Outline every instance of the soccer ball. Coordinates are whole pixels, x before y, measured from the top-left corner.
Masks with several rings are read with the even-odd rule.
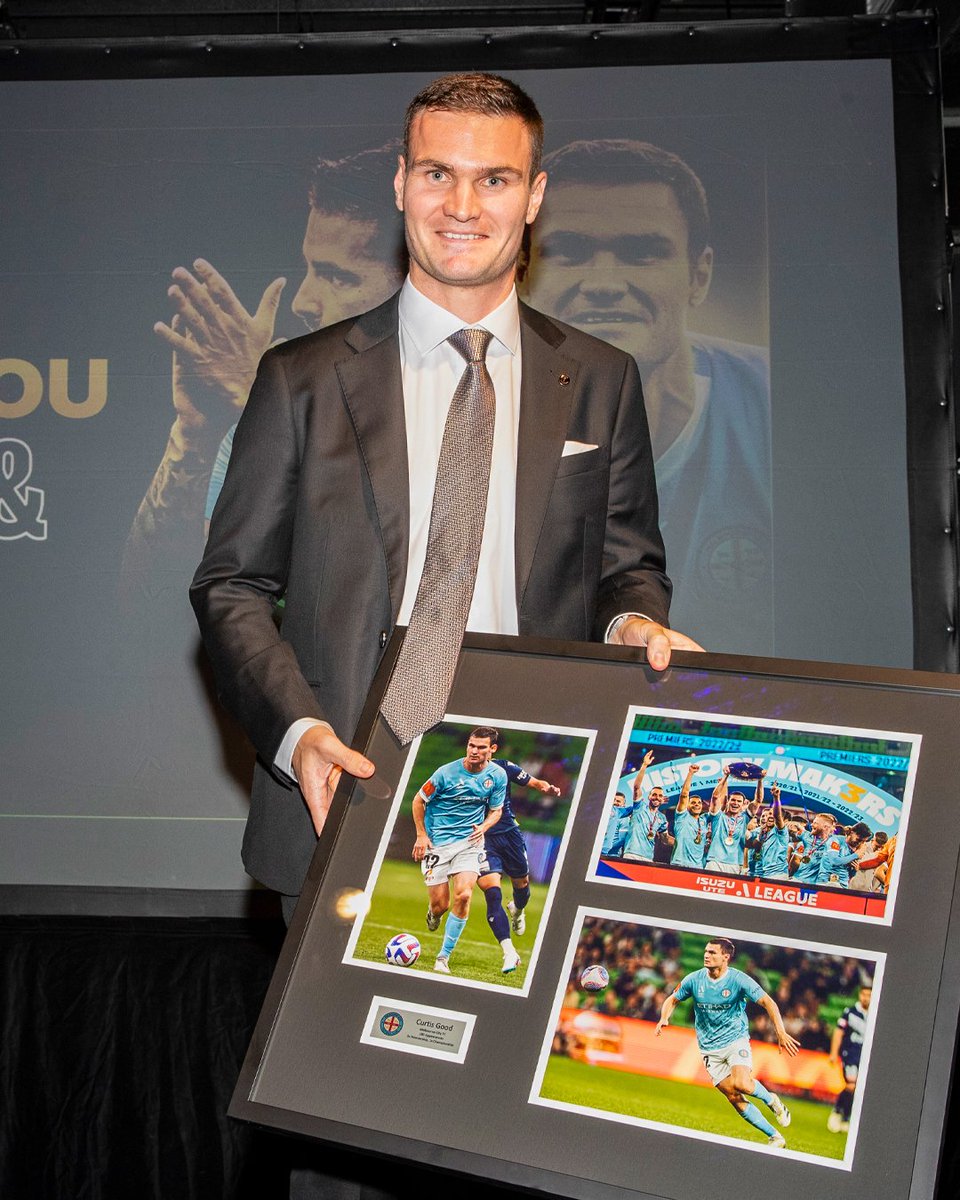
[[[583,990],[590,992],[598,992],[606,988],[609,982],[609,975],[607,970],[603,965],[595,964],[584,969],[580,976],[580,984]]]
[[[388,963],[406,967],[413,965],[419,957],[421,952],[421,947],[417,938],[407,933],[402,933],[394,936],[387,944],[385,950],[385,956]]]

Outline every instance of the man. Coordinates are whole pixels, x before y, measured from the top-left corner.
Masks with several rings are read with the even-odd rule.
[[[875,874],[875,885],[878,891],[888,892],[892,878],[893,867],[896,853],[897,835],[888,838],[884,838],[883,842],[878,844],[876,851],[859,860],[859,870],[864,871],[874,870]]]
[[[860,986],[857,1004],[845,1008],[838,1020],[831,1039],[829,1061],[841,1069],[843,1080],[843,1090],[837,1095],[833,1109],[827,1119],[827,1129],[834,1133],[846,1132],[849,1128],[852,1107],[858,1075],[863,1042],[866,1034],[870,1004],[872,997],[872,985]]]
[[[629,833],[633,807],[627,807],[625,791],[618,791],[614,797],[608,817],[607,824],[601,849],[601,856],[622,857],[627,837]]]
[[[706,194],[698,177],[679,157],[648,143],[619,139],[572,142],[547,156],[550,190],[532,240],[528,287],[531,300],[548,314],[584,329],[631,353],[640,369],[656,464],[662,528],[672,575],[681,582],[679,625],[696,621],[702,641],[719,649],[772,650],[772,615],[770,433],[770,390],[767,350],[689,332],[688,319],[707,299],[715,263]],[[732,631],[750,629],[750,645],[731,645]]]
[[[267,351],[237,429],[231,461],[191,594],[222,700],[242,724],[259,753],[243,858],[250,873],[286,896],[285,911],[291,912],[342,769],[364,778],[376,768],[337,736],[351,737],[391,629],[409,619],[422,570],[444,414],[464,367],[449,339],[460,327],[481,324],[494,335],[487,359],[498,402],[488,509],[468,629],[645,645],[651,667],[664,669],[673,646],[697,649],[695,642],[665,627],[669,594],[658,530],[652,462],[636,367],[623,353],[516,304],[514,282],[523,229],[537,214],[547,179],[539,166],[542,124],[531,99],[508,81],[485,75],[448,76],[423,90],[408,108],[404,146],[394,181],[396,205],[403,213],[411,269],[401,294],[369,313]],[[273,622],[274,605],[285,594],[282,633]]]
[[[864,822],[859,822],[843,830],[842,838],[834,836],[828,839],[820,854],[817,883],[822,886],[849,888],[851,874],[856,870],[860,848],[871,835],[870,827]]]
[[[524,837],[512,808],[511,788],[514,784],[532,789],[545,795],[560,796],[560,787],[534,776],[507,758],[494,758],[493,762],[504,770],[507,778],[506,793],[500,819],[485,836],[486,866],[481,870],[479,885],[486,902],[488,923],[501,948],[509,938],[510,929],[520,937],[526,932],[526,908],[530,899],[530,871]],[[502,901],[501,881],[504,872],[511,878],[512,896],[505,910]],[[493,730],[494,744],[490,753],[497,754],[499,734]]]
[[[503,768],[491,762],[497,732],[489,727],[476,727],[468,737],[465,757],[440,766],[420,789],[413,800],[413,818],[417,834],[411,856],[419,863],[428,889],[427,929],[437,931],[443,915],[449,911],[442,946],[434,965],[435,971],[450,975],[449,961],[467,922],[473,889],[486,865],[485,834],[500,820],[506,796],[507,778]],[[513,972],[521,963],[508,934],[502,942],[504,974]]]
[[[777,1003],[750,977],[729,965],[736,953],[734,944],[727,938],[717,938],[708,942],[704,950],[704,968],[687,975],[663,1003],[655,1033],[658,1037],[679,1003],[689,998],[694,1001],[694,1024],[698,1046],[713,1084],[727,1099],[742,1118],[765,1135],[771,1148],[784,1148],[786,1139],[770,1124],[751,1100],[758,1099],[768,1107],[781,1127],[788,1127],[791,1122],[790,1111],[778,1096],[772,1093],[754,1077],[746,1004],[749,999],[765,1010],[775,1029],[779,1048],[794,1057],[800,1049],[799,1043],[787,1033]]]
[[[662,787],[654,786],[645,800],[642,793],[642,784],[647,769],[654,761],[653,751],[647,751],[633,782],[634,801],[629,832],[622,856],[625,861],[644,861],[653,862],[658,844],[672,846],[674,840],[670,834],[667,820],[661,809],[665,796]]]
[[[809,831],[805,831],[793,846],[791,857],[791,876],[795,882],[832,886],[846,886],[849,879],[849,873],[845,868],[857,859],[856,852],[836,830],[837,826],[835,818],[827,812],[818,812],[813,817]],[[870,830],[866,827],[867,836]]]
[[[725,765],[722,769],[721,777],[712,794],[709,810],[710,826],[710,840],[705,869],[715,873],[742,875],[745,871],[745,845],[751,818],[748,809],[746,796],[740,791],[729,793],[730,767]],[[763,774],[757,780],[755,799],[758,805],[762,803],[763,793]]]
[[[701,767],[696,763],[689,763],[681,791],[674,820],[674,835],[675,843],[670,865],[703,869],[707,847],[707,818],[703,811],[703,799],[699,796],[690,794],[692,780]]]
[[[771,788],[773,799],[772,807],[761,814],[758,827],[750,832],[745,843],[751,854],[751,874],[763,879],[785,880],[789,878],[788,860],[790,839],[785,816],[781,803],[781,788],[774,782]]]
[[[285,278],[277,278],[266,288],[254,313],[247,312],[226,279],[205,259],[197,258],[192,269],[175,267],[168,295],[176,311],[169,324],[157,322],[153,329],[173,353],[172,394],[175,417],[165,451],[135,518],[125,555],[125,574],[151,569],[158,551],[182,544],[193,568],[202,521],[209,522],[229,460],[236,422],[246,403],[260,357],[272,343]],[[302,248],[306,271],[291,307],[310,331],[355,315],[388,298],[403,279],[403,257],[397,213],[382,182],[396,161],[397,142],[338,160],[321,160],[314,166],[309,193],[309,215]]]

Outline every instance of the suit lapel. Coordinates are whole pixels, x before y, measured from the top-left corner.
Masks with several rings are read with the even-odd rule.
[[[569,425],[569,417],[577,384],[578,363],[561,354],[564,333],[543,315],[521,303],[522,380],[518,444],[515,532],[515,556],[518,612],[522,602]]]
[[[345,336],[345,341],[355,352],[353,356],[337,363],[336,369],[371,484],[386,562],[392,614],[395,620],[402,597],[406,573],[409,533],[409,500],[408,461],[398,333],[398,297],[394,296],[381,306],[360,317]]]

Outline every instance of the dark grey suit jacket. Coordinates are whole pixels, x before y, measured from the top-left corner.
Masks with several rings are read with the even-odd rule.
[[[367,314],[276,347],[265,355],[235,435],[230,465],[191,595],[222,701],[243,726],[259,754],[243,858],[252,875],[283,893],[299,892],[316,841],[300,793],[269,768],[287,728],[299,717],[327,719],[344,740],[350,740],[401,602],[406,570],[409,517],[408,470],[417,470],[416,448],[406,447],[396,297]],[[629,355],[521,305],[522,380],[518,453],[515,545],[519,634],[576,640],[601,639],[612,617],[634,610],[666,623],[669,603],[650,444],[637,369]],[[568,439],[598,448],[562,457]],[[274,601],[286,596],[280,632],[273,619]]]

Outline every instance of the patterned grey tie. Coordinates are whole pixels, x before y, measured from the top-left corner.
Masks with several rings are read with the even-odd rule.
[[[404,641],[380,710],[402,745],[443,719],[472,600],[485,517],[495,421],[495,392],[484,360],[492,334],[482,329],[460,329],[447,340],[468,361],[451,402],[442,439],[423,570]]]

